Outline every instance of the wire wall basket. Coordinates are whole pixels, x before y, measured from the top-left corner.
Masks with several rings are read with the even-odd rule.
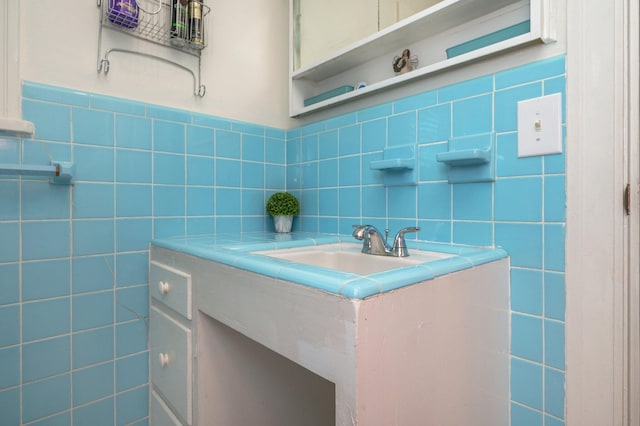
[[[205,20],[211,9],[201,0],[173,0],[169,3],[160,0],[102,0],[102,25],[144,39],[163,45],[174,47],[186,51],[198,51],[206,47],[205,28]]]

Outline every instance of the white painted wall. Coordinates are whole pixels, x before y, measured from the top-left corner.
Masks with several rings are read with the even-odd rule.
[[[21,0],[21,54],[20,73],[21,79],[196,111],[249,122],[284,128],[289,127],[288,108],[288,0],[206,0],[212,10],[207,23],[208,46],[203,52],[202,74],[208,93],[201,99],[192,95],[192,80],[189,74],[175,67],[154,60],[130,55],[112,54],[109,75],[97,74],[97,47],[99,28],[99,9],[95,0],[59,0],[55,1]],[[105,31],[105,47],[137,48],[152,53],[163,49],[140,40]],[[169,56],[184,60],[184,55],[171,51]],[[195,60],[186,56],[187,64]]]

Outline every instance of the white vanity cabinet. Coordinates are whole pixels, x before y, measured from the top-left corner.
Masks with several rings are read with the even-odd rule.
[[[150,369],[152,389],[151,394],[151,421],[154,426],[193,425],[193,393],[192,388],[193,354],[191,321],[192,317],[191,310],[192,303],[191,294],[191,276],[167,264],[151,261],[150,266],[151,305],[150,312]]]

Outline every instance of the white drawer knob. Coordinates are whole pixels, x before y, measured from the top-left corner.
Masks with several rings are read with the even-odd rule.
[[[169,363],[169,355],[166,353],[160,353],[159,356],[160,365],[163,367],[166,367]]]
[[[160,294],[164,295],[169,293],[170,290],[169,283],[165,281],[160,281],[158,284],[158,286]]]

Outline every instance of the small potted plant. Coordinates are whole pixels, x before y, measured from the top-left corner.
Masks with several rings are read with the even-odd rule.
[[[287,233],[291,231],[293,216],[299,212],[299,203],[295,196],[287,192],[278,192],[271,195],[266,204],[266,212],[273,217],[276,232],[283,233]]]

